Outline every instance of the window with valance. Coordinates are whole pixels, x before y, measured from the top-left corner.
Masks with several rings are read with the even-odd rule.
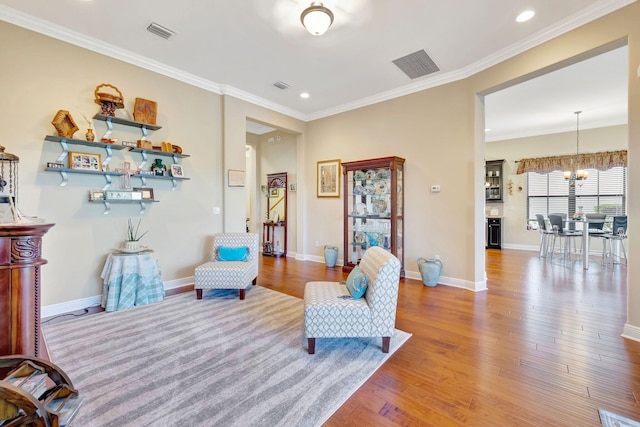
[[[543,174],[549,173],[555,171],[565,171],[575,169],[595,169],[603,171],[616,167],[627,167],[627,150],[614,151],[558,156],[531,158],[525,158],[520,160],[516,174],[521,174],[529,172],[535,172]]]

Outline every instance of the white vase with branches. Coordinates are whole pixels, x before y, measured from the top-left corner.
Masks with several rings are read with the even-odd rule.
[[[139,229],[141,221],[141,218],[135,227],[134,226],[130,218],[128,220],[127,237],[124,243],[125,245],[125,249],[129,251],[136,251],[139,247],[139,243],[140,239],[146,235],[148,231],[140,233]]]

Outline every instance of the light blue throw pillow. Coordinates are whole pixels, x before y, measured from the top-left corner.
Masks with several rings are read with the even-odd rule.
[[[229,247],[221,246],[218,248],[218,252],[217,261],[247,261],[249,247]]]
[[[366,275],[362,273],[359,266],[356,266],[350,273],[346,281],[346,285],[353,299],[358,299],[362,297],[365,293],[368,285],[368,279]]]

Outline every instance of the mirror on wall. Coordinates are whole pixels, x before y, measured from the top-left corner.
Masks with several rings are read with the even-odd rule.
[[[286,221],[287,205],[287,173],[278,173],[276,174],[269,174],[267,177],[267,217],[269,222],[282,222]]]

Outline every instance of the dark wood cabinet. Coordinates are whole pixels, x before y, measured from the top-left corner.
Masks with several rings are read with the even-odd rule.
[[[485,168],[485,198],[487,202],[503,202],[503,166],[504,160],[492,160],[490,161],[486,161]]]
[[[40,281],[40,266],[48,262],[41,258],[41,243],[43,235],[55,224],[47,223],[37,223],[33,224],[0,225],[0,355],[19,354],[40,357],[42,352],[40,341],[40,310],[41,304]]]
[[[358,264],[366,250],[372,246],[379,246],[389,251],[399,259],[401,264],[401,277],[404,277],[404,255],[403,246],[404,224],[404,167],[405,159],[397,157],[380,158],[342,163],[344,193],[344,256],[343,271],[349,271]]]
[[[501,249],[501,218],[487,218],[487,241],[486,248],[491,249]]]

